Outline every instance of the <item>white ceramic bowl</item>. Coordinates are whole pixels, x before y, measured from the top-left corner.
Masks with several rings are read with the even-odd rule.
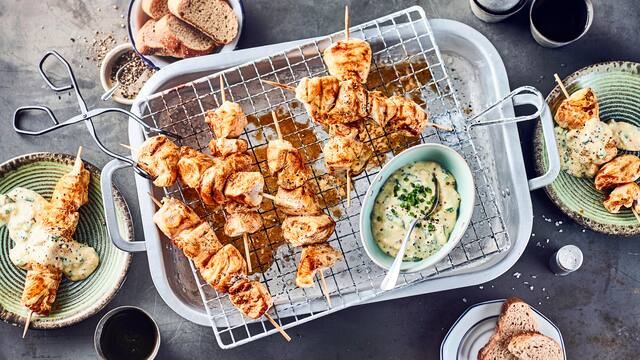
[[[373,262],[385,269],[389,269],[394,259],[381,250],[373,237],[371,229],[371,215],[377,195],[389,177],[397,170],[404,166],[417,161],[433,161],[439,164],[456,178],[456,187],[461,199],[457,220],[447,242],[436,252],[427,258],[417,261],[403,261],[400,272],[408,273],[421,271],[437,263],[453,250],[464,234],[471,220],[475,199],[475,187],[472,173],[467,163],[461,155],[449,147],[439,144],[429,143],[417,145],[406,150],[396,156],[383,167],[374,179],[363,200],[363,204],[360,216],[360,235],[364,249]]]
[[[117,46],[110,50],[105,56],[101,64],[100,71],[100,78],[101,84],[105,92],[111,89],[113,84],[110,78],[111,72],[116,60],[118,59],[120,55],[128,51],[134,50],[132,45],[129,43],[125,43]],[[125,105],[130,105],[134,103],[134,99],[128,99],[114,94],[111,98],[112,100]]]
[[[141,9],[141,0],[131,0],[128,12],[128,30],[130,42],[135,47],[135,41],[137,33],[140,29],[150,17]],[[240,38],[243,26],[243,17],[244,13],[242,0],[226,0],[232,8],[238,20],[238,33],[235,39],[230,43],[216,49],[214,52],[229,52],[235,49]],[[145,55],[139,54],[146,63],[155,69],[159,69],[181,59],[169,57],[150,55]]]

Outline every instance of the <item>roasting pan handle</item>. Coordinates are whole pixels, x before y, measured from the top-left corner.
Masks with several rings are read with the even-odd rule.
[[[108,235],[116,247],[124,251],[131,252],[137,252],[146,251],[146,246],[145,241],[128,241],[121,236],[119,231],[115,208],[115,199],[113,193],[114,184],[113,183],[113,176],[116,171],[125,168],[130,167],[129,163],[116,159],[114,159],[105,165],[102,171],[100,183],[101,183],[101,191],[103,199],[103,205]]]
[[[513,102],[514,106],[527,105],[531,105],[541,110],[540,119],[545,145],[545,149],[549,163],[547,171],[540,176],[528,180],[529,188],[531,191],[545,187],[553,182],[559,174],[560,170],[560,163],[559,154],[556,143],[553,120],[548,104],[544,100],[540,101],[540,98],[531,94],[521,94],[513,97]]]

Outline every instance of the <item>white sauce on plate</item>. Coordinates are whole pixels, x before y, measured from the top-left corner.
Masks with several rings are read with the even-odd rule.
[[[435,198],[435,184],[433,180],[434,173],[439,185],[439,203],[430,218],[419,222],[411,235],[411,239],[404,256],[404,261],[418,261],[426,258],[433,254],[449,241],[449,236],[455,225],[460,204],[460,197],[456,189],[456,179],[436,162],[427,161],[413,163],[400,168],[391,175],[381,189],[375,200],[371,219],[373,237],[382,251],[395,258],[411,222],[415,217],[420,217],[428,211]]]
[[[615,142],[618,149],[630,151],[640,151],[640,128],[630,123],[626,122],[617,122],[612,119],[609,123],[609,127],[610,127],[613,133],[613,138]]]
[[[34,191],[18,187],[5,194],[0,196],[0,226],[7,226],[10,238],[14,241],[14,245],[9,252],[9,256],[13,264],[26,270],[30,263],[38,263],[46,265],[52,265],[61,270],[69,280],[76,281],[84,279],[90,275],[98,267],[99,257],[95,250],[88,245],[79,243],[73,240],[50,234],[36,223],[36,216],[45,210],[48,201]]]
[[[561,168],[573,176],[583,178],[593,178],[597,172],[600,164],[603,164],[610,154],[606,151],[606,146],[611,140],[613,135],[611,130],[607,124],[595,118],[587,121],[582,128],[567,130],[556,125],[555,132],[561,163]]]

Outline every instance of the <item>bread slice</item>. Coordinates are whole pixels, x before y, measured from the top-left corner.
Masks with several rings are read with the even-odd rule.
[[[507,348],[508,342],[513,335],[525,332],[536,332],[538,328],[537,321],[529,305],[520,299],[516,298],[508,298],[502,306],[501,312],[496,327],[496,331],[492,336],[489,341],[478,353],[478,360],[517,360],[517,358],[510,353]]]
[[[155,27],[157,22],[154,20],[150,19],[137,32],[135,42],[136,48],[141,54],[146,55],[169,55],[163,45],[158,34],[157,35]]]
[[[520,360],[562,360],[564,359],[562,347],[554,340],[546,336],[536,332],[526,332],[512,336],[508,343],[507,348],[510,353]]]
[[[190,25],[182,21],[171,14],[167,14],[158,21],[155,26],[155,31],[167,53],[173,57],[182,58],[197,56],[211,53],[216,47],[216,43],[211,39]]]
[[[168,5],[169,11],[174,15],[197,28],[206,34],[218,44],[228,44],[238,35],[238,20],[231,6],[225,0],[169,0]]]
[[[149,16],[157,21],[165,15],[169,13],[167,2],[167,0],[142,0],[141,5],[142,10]]]

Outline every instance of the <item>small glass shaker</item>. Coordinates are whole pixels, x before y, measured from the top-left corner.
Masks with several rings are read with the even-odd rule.
[[[564,276],[579,269],[583,262],[583,255],[580,249],[574,245],[566,245],[559,249],[551,258],[549,262],[549,266],[550,268],[556,276]]]

